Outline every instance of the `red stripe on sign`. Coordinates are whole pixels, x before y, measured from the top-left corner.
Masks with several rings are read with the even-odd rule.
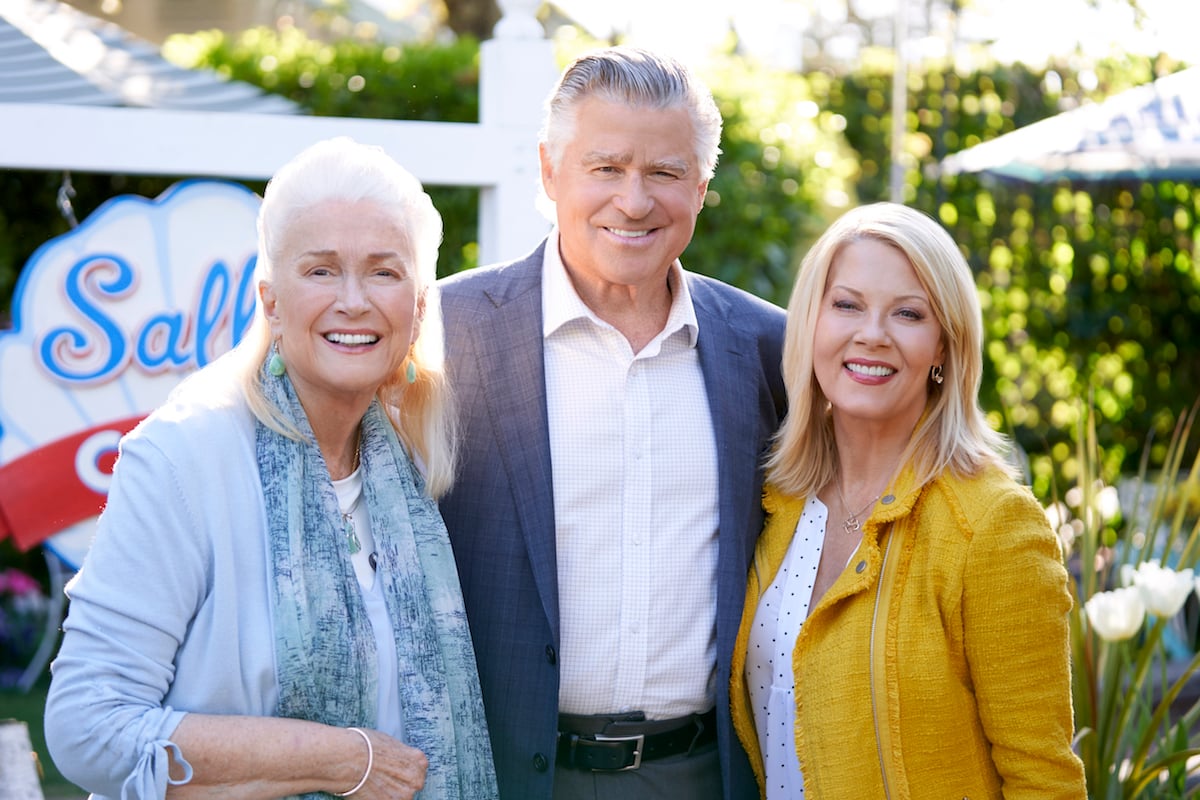
[[[107,496],[88,483],[79,475],[81,467],[94,475],[111,475],[116,457],[115,440],[134,428],[143,417],[139,416],[106,423],[51,442],[0,467],[0,539],[12,535],[19,550],[28,550],[65,528],[99,514]],[[114,439],[114,445],[95,449],[106,437]]]

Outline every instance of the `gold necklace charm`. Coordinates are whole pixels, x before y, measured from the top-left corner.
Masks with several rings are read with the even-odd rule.
[[[849,514],[842,523],[844,529],[848,535],[853,534],[861,530],[860,516],[867,511],[872,508],[882,495],[876,495],[861,509],[856,513]],[[835,485],[839,498],[843,504],[843,509],[848,511],[848,504],[841,489],[840,482],[835,480]]]

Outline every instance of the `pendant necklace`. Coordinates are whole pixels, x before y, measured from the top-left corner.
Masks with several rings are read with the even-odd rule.
[[[359,490],[354,501],[346,511],[341,513],[344,536],[351,556],[361,551],[361,543],[356,531],[353,516],[361,501],[365,490],[365,485],[360,481]],[[361,463],[361,442],[361,435],[356,449],[354,467],[351,474],[359,470]]]
[[[880,494],[871,499],[866,506],[865,506],[856,513],[850,513],[843,522],[843,527],[847,534],[852,534],[861,530],[860,515],[872,508],[882,495]],[[843,504],[843,510],[849,509],[840,485],[840,481],[835,481],[835,485],[839,498]]]
[[[361,549],[361,543],[357,534],[354,523],[353,516],[361,501],[363,494],[363,489],[361,488],[350,508],[341,514],[342,518],[344,535],[346,540],[347,546],[351,555],[357,554]]]

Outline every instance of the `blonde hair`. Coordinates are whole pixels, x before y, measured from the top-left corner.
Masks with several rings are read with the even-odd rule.
[[[788,304],[782,368],[789,404],[788,414],[775,436],[766,466],[768,480],[790,495],[813,495],[837,475],[838,463],[829,403],[816,379],[811,348],[831,266],[843,248],[856,241],[875,240],[895,248],[907,258],[928,296],[941,330],[944,349],[943,384],[928,380],[927,408],[912,435],[904,458],[913,464],[917,485],[923,485],[947,469],[969,476],[992,464],[1012,475],[1014,470],[1003,457],[1008,441],[989,426],[977,400],[982,378],[983,324],[973,276],[960,250],[947,232],[928,215],[896,203],[877,203],[856,208],[843,215],[823,234],[805,256]]]
[[[329,200],[370,201],[394,216],[405,232],[415,260],[417,291],[423,314],[407,360],[380,386],[377,395],[400,439],[423,470],[430,495],[438,498],[452,486],[455,463],[454,409],[444,366],[443,331],[436,281],[437,252],[442,238],[442,220],[419,182],[380,148],[358,143],[347,137],[337,137],[310,146],[277,171],[265,189],[258,217],[257,279],[271,283],[282,237],[297,212]],[[268,401],[263,391],[262,365],[271,346],[271,330],[259,300],[252,326],[238,348],[242,353],[242,388],[252,413],[265,425],[285,436],[300,438],[299,432],[282,411]],[[404,372],[410,360],[416,368],[416,381],[409,385]]]

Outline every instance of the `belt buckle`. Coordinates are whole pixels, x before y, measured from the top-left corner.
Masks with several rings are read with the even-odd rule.
[[[644,748],[645,734],[629,735],[615,735],[595,734],[592,738],[596,741],[610,741],[614,742],[623,741],[631,741],[636,742],[634,753],[634,760],[632,764],[612,771],[625,771],[639,769],[641,762]]]

